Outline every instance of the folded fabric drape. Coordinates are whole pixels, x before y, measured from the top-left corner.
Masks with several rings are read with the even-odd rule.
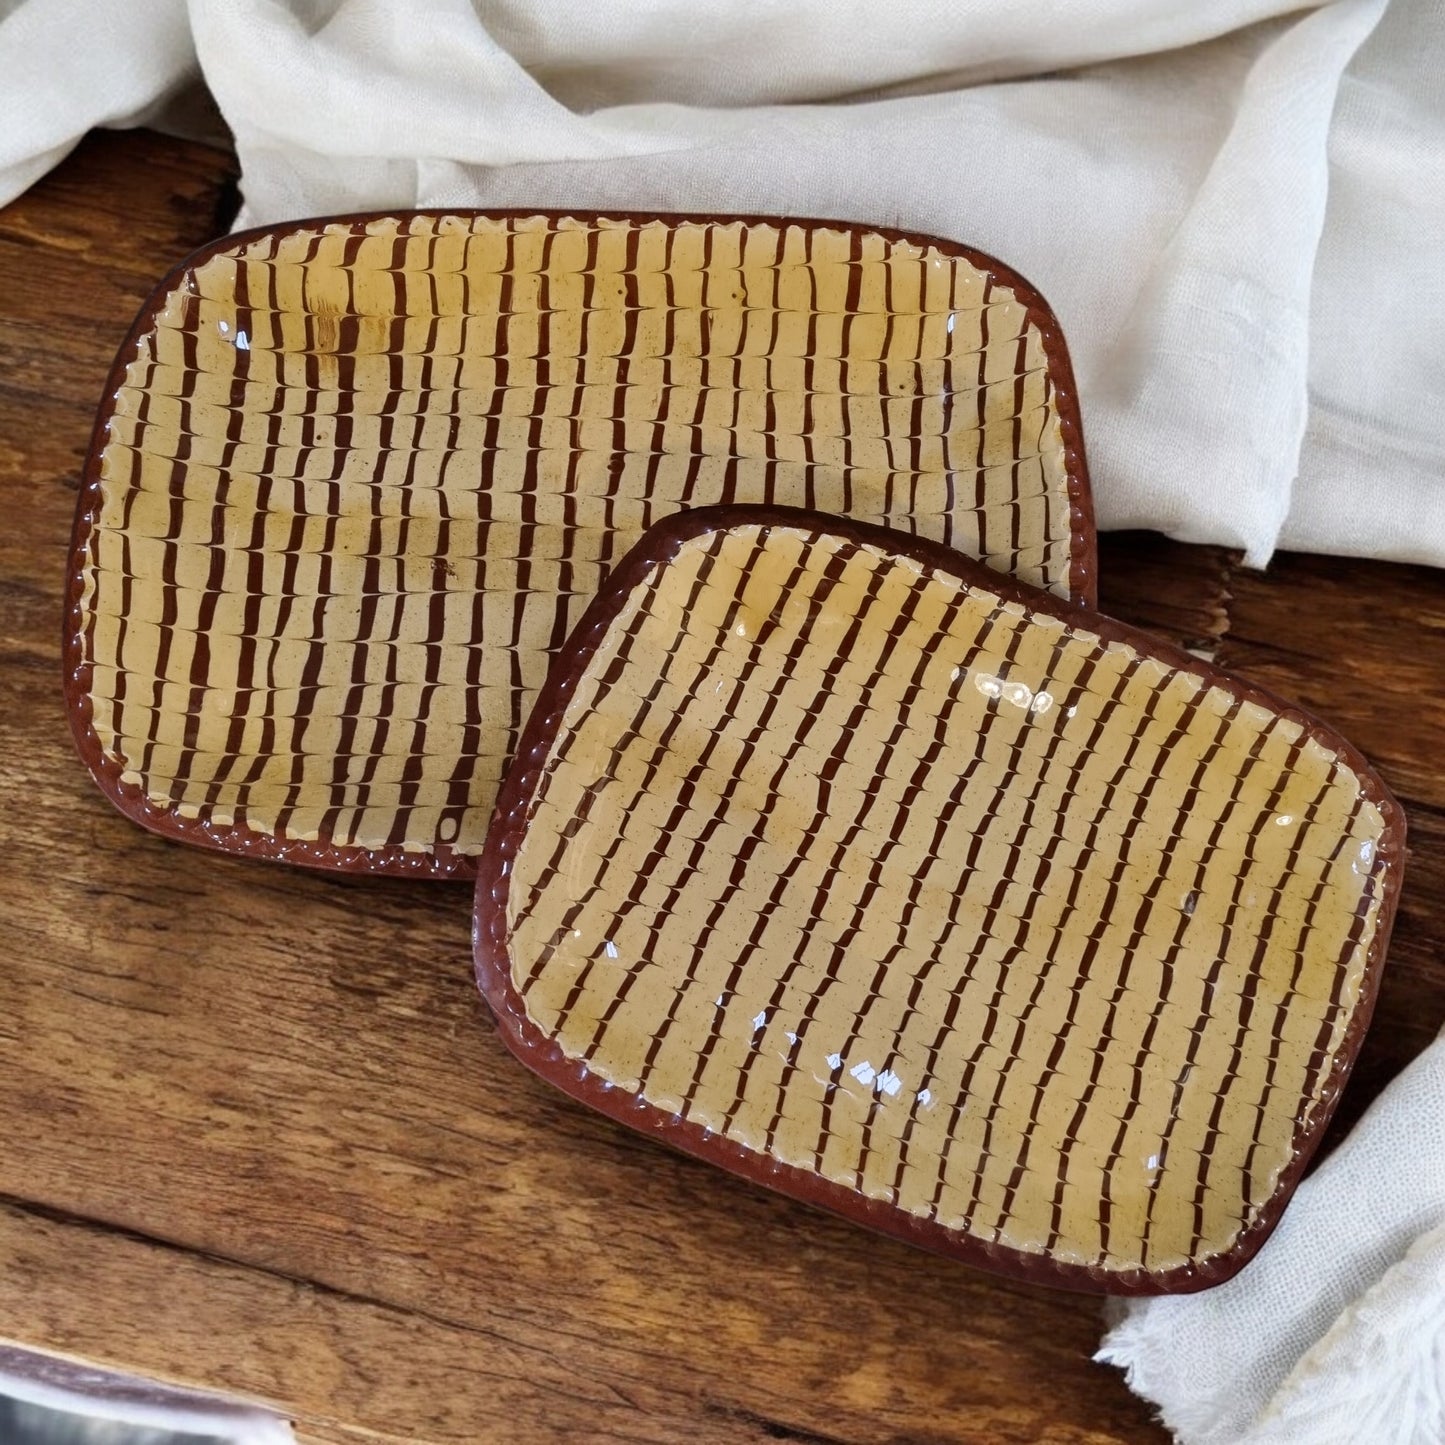
[[[1445,442],[1436,421],[1445,390],[1439,258],[1445,234],[1445,44],[1428,0],[1339,0],[1300,12],[1290,0],[1233,0],[1201,7],[1156,0],[1081,0],[1069,12],[990,1],[885,5],[791,0],[702,8],[677,0],[611,6],[584,0],[429,0],[123,0],[98,8],[77,0],[0,4],[0,199],[18,194],[93,124],[133,124],[201,75],[235,134],[246,200],[238,225],[367,208],[521,206],[737,211],[833,217],[935,232],[997,252],[1032,278],[1058,310],[1076,357],[1102,527],[1153,526],[1183,539],[1237,545],[1259,566],[1277,545],[1445,564]]]
[[[1188,1445],[1327,1445],[1347,1441],[1383,1445],[1428,1445],[1445,1435],[1445,1039],[1441,1038],[1407,1068],[1376,1101],[1346,1141],[1299,1188],[1270,1243],[1241,1275],[1208,1293],[1136,1301],[1121,1311],[1097,1358],[1126,1368],[1131,1387],[1160,1406],[1163,1418]]]

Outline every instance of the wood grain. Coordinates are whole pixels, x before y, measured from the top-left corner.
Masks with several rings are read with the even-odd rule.
[[[109,809],[74,758],[59,700],[59,616],[71,511],[96,399],[114,349],[150,284],[191,246],[215,234],[227,157],[139,133],[94,138],[0,220],[0,688],[0,1103],[8,1135],[0,1166],[0,1337],[273,1404],[312,1442],[489,1440],[1110,1442],[1166,1440],[1116,1373],[1089,1363],[1100,1329],[1096,1302],[991,1280],[772,1197],[583,1112],[509,1061],[471,983],[467,888],[329,877],[204,854],[144,834]],[[1382,565],[1284,558],[1264,577],[1240,572],[1226,554],[1138,536],[1108,541],[1102,567],[1107,605],[1311,705],[1377,761],[1410,812],[1413,853],[1375,1028],[1341,1114],[1352,1115],[1439,1026],[1445,977],[1445,767],[1439,749],[1445,584],[1439,574]]]

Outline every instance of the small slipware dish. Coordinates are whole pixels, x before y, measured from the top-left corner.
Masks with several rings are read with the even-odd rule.
[[[832,222],[548,213],[413,212],[304,222],[225,238],[197,252],[158,286],[121,349],[107,387],[83,481],[70,560],[65,651],[67,706],[82,757],[108,797],[149,829],[211,848],[325,868],[470,878],[507,760],[550,660],[612,566],[653,522],[679,507],[724,501],[805,504],[933,537],[1077,602],[1093,602],[1095,554],[1092,514],[1070,362],[1053,315],[1029,284],[992,258],[946,241]]]
[[[474,932],[478,981],[510,1050],[540,1076],[608,1116],[779,1191],[985,1269],[1072,1289],[1125,1294],[1195,1291],[1230,1278],[1268,1237],[1331,1116],[1369,1021],[1402,876],[1404,816],[1362,756],[1308,714],[1137,631],[1002,577],[932,542],[805,511],[724,506],[679,514],[657,525],[614,572],[560,654],[507,775],[478,873]]]

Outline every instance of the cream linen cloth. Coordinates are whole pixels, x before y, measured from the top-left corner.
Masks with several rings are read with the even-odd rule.
[[[243,167],[244,225],[367,207],[514,205],[732,210],[847,218],[946,234],[993,250],[1036,282],[1058,310],[1076,360],[1101,526],[1154,526],[1180,538],[1237,545],[1262,566],[1276,544],[1445,564],[1445,270],[1445,14],[1436,0],[1350,0],[1299,10],[1297,0],[935,0],[734,0],[291,0],[0,0],[0,202],[18,194],[92,124],[132,124],[200,72],[233,130]]]
[[[687,209],[834,217],[934,232],[982,246],[1024,271],[1054,303],[1075,357],[1101,526],[1153,526],[1183,539],[1240,546],[1260,566],[1278,545],[1445,564],[1445,19],[1439,0],[1342,0],[1300,8],[1297,0],[936,0],[631,0],[0,0],[0,202],[20,193],[93,124],[136,124],[203,77],[233,132],[242,167],[243,226],[323,213],[412,206]],[[1400,1081],[1343,1150],[1302,1187],[1277,1236],[1238,1281],[1209,1294],[1128,1307],[1104,1349],[1189,1443],[1445,1440],[1440,1401],[1445,1280],[1445,1066],[1437,1046]]]
[[[1439,1039],[1389,1086],[1343,1144],[1300,1185],[1271,1240],[1236,1279],[1199,1295],[1163,1297],[1114,1308],[1115,1323],[1096,1358],[1125,1368],[1132,1389],[1159,1405],[1164,1420],[1187,1445],[1433,1445],[1445,1438],[1445,1044]]]

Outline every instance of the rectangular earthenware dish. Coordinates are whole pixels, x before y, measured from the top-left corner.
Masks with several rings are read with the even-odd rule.
[[[1402,813],[1362,756],[1311,716],[1143,634],[991,572],[934,542],[807,512],[738,507],[682,512],[656,526],[608,580],[557,659],[504,784],[477,880],[477,977],[511,1050],[542,1076],[607,1115],[770,1187],[985,1268],[1078,1289],[1135,1294],[1199,1289],[1232,1276],[1268,1237],[1332,1113],[1369,1021],[1404,859]]]
[[[552,658],[613,565],[653,522],[682,507],[727,501],[805,504],[946,542],[1074,603],[1093,601],[1094,535],[1073,381],[1063,339],[1042,297],[1002,263],[950,242],[828,221],[439,211],[303,222],[225,238],[196,253],[159,285],[121,350],[102,405],[80,499],[71,560],[65,663],[70,715],[83,759],[116,806],[151,830],[203,846],[322,867],[436,877],[472,875],[503,770]]]

